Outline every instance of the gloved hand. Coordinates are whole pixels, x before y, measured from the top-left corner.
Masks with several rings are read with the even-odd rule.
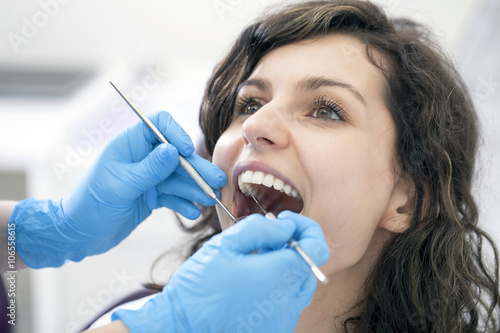
[[[16,224],[16,245],[18,253],[29,267],[36,268],[61,266],[66,260],[79,261],[86,256],[104,252],[117,244],[122,240],[155,209],[162,206],[175,210],[186,217],[193,219],[199,216],[199,211],[193,202],[207,206],[216,204],[196,184],[179,165],[179,153],[187,158],[212,187],[217,189],[223,187],[227,180],[224,172],[211,163],[194,154],[194,148],[190,137],[167,112],[158,112],[149,117],[171,144],[161,144],[154,134],[141,122],[125,131],[109,143],[95,164],[69,196],[59,202],[27,200],[21,202],[16,206],[10,220]]]
[[[120,310],[113,313],[112,319],[121,319],[132,333],[153,332],[232,332],[293,332],[297,324],[300,313],[311,301],[317,286],[316,280],[309,267],[295,250],[283,246],[293,236],[317,264],[321,265],[326,262],[329,256],[328,248],[322,231],[318,224],[306,217],[290,212],[284,212],[279,215],[277,220],[268,220],[263,215],[254,214],[212,238],[180,267],[160,294],[149,301],[138,311]],[[263,247],[280,249],[260,254],[250,254]]]

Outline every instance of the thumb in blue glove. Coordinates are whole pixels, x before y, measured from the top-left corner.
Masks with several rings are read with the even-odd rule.
[[[266,219],[261,215],[253,215],[215,236],[179,268],[161,294],[152,299],[137,311],[119,310],[113,314],[113,319],[121,319],[132,333],[151,332],[294,332],[301,311],[310,303],[317,286],[314,276],[301,257],[293,250],[284,246],[292,236],[298,241],[306,252],[320,265],[328,259],[329,255],[325,239],[320,227],[313,221],[306,217],[291,213],[284,218],[280,215],[276,221]],[[281,248],[262,254],[250,254],[261,248]]]
[[[61,266],[66,260],[79,261],[89,255],[105,252],[123,239],[156,208],[163,206],[173,209],[190,219],[199,216],[199,211],[194,203],[205,205],[215,205],[214,201],[204,194],[194,181],[187,176],[179,166],[179,154],[184,155],[208,182],[214,188],[220,188],[226,184],[226,176],[218,167],[194,154],[194,148],[190,138],[167,112],[159,112],[148,117],[172,144],[160,144],[155,135],[141,122],[120,134],[106,147],[96,163],[70,195],[60,202],[27,200],[19,203],[12,214],[11,221],[15,223],[18,231],[17,251],[29,267],[36,268]],[[175,187],[178,191],[172,192],[170,187]]]

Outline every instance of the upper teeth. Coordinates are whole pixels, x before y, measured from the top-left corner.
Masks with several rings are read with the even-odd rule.
[[[248,170],[241,173],[238,177],[238,184],[241,191],[246,194],[252,193],[255,197],[256,193],[256,190],[251,184],[263,185],[267,187],[272,187],[277,190],[295,198],[301,198],[297,190],[292,187],[291,185],[287,184],[282,180],[274,176],[275,175],[265,173],[261,171],[254,171]]]

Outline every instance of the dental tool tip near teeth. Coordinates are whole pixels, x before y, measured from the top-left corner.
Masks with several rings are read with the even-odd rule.
[[[327,284],[329,281],[325,274],[321,271],[317,265],[301,247],[297,241],[292,238],[288,242],[289,247],[296,250],[299,255],[301,256],[311,269],[316,278],[323,284]],[[249,191],[249,194],[262,211],[266,218],[273,220],[277,219],[275,215],[271,212],[267,212],[261,205],[255,197],[253,193]]]
[[[202,191],[219,204],[220,206],[233,221],[236,221],[236,218],[231,213],[222,203],[218,198],[216,193],[197,171],[183,156],[180,156],[179,163],[189,175],[196,183],[202,190]],[[157,137],[162,143],[169,143],[167,140],[151,121],[145,116],[139,110],[127,97],[111,80],[110,83],[113,87],[131,108],[148,127]]]

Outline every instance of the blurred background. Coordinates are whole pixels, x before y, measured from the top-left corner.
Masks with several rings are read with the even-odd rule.
[[[267,8],[293,1],[193,0],[180,1],[132,0],[25,0],[0,2],[0,199],[18,200],[28,197],[58,199],[68,194],[95,159],[107,141],[116,134],[137,121],[136,117],[121,100],[108,82],[113,79],[147,114],[161,109],[170,111],[196,142],[200,136],[197,120],[198,109],[206,82],[215,64],[220,60],[242,28]],[[129,237],[116,248],[103,255],[88,258],[77,264],[71,262],[59,269],[26,270],[18,272],[16,298],[17,304],[15,332],[75,332],[108,305],[140,287],[140,283],[150,281],[149,270],[153,262],[164,250],[180,248],[189,238],[174,224],[172,213],[166,210],[158,210]],[[500,244],[500,156],[497,151],[500,144],[500,23],[500,2],[496,0],[377,0],[390,14],[406,16],[431,26],[439,42],[456,63],[470,88],[479,112],[482,130],[482,143],[475,190],[481,213],[481,222]]]

